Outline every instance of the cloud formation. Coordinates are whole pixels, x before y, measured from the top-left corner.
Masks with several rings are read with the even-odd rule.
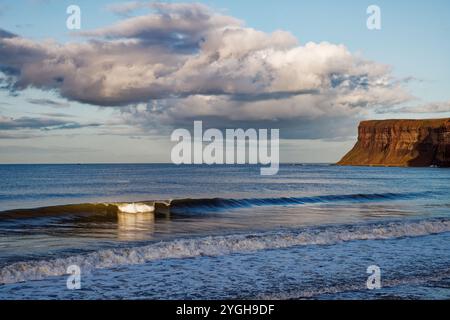
[[[50,99],[45,99],[29,98],[31,99],[27,99],[27,100],[29,103],[43,106],[58,107],[56,108],[63,107],[68,107],[69,105],[69,103],[65,102],[61,102]]]
[[[0,38],[10,38],[17,37],[17,35],[8,31],[1,29],[0,30]]]
[[[4,131],[9,130],[32,129],[46,130],[69,129],[77,129],[87,127],[97,127],[101,125],[97,123],[82,124],[77,122],[51,118],[43,118],[25,117],[15,118],[0,116],[0,130]]]
[[[300,44],[292,34],[282,31],[267,33],[247,27],[239,19],[216,12],[201,4],[179,4],[153,3],[148,5],[152,12],[146,15],[127,18],[113,25],[79,34],[85,42],[62,44],[52,41],[38,42],[13,35],[7,32],[0,32],[0,70],[4,75],[5,86],[16,92],[31,87],[55,91],[66,99],[99,106],[122,107],[124,118],[131,123],[151,127],[155,125],[173,126],[195,119],[210,119],[222,124],[229,123],[266,124],[275,122],[278,127],[287,126],[294,121],[306,123],[327,119],[347,119],[378,106],[391,107],[409,100],[411,96],[392,75],[389,67],[352,54],[345,46],[325,42]],[[115,9],[126,13],[141,6],[136,2]]]
[[[435,102],[424,104],[417,106],[405,107],[397,109],[396,112],[415,113],[443,113],[450,112],[450,101],[445,101],[443,102]]]

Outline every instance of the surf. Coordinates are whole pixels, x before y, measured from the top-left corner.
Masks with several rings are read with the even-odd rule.
[[[118,204],[117,207],[118,211],[122,213],[131,213],[129,214],[136,213],[150,213],[154,212],[155,208],[154,206],[143,203],[126,203],[124,204]]]
[[[207,236],[160,241],[138,246],[99,250],[88,253],[45,260],[36,260],[16,262],[0,268],[0,284],[4,284],[43,279],[47,277],[65,275],[68,266],[77,265],[85,272],[124,265],[143,264],[151,261],[167,259],[183,259],[207,256],[221,256],[233,254],[242,254],[264,250],[279,249],[296,246],[319,245],[332,245],[338,243],[353,241],[378,240],[392,239],[406,237],[417,237],[450,232],[450,218],[434,218],[418,220],[383,222],[349,225],[331,225],[316,227],[307,227],[295,229],[285,229],[273,231]]]
[[[436,192],[415,192],[411,193],[383,193],[361,194],[339,194],[323,195],[304,197],[281,197],[259,198],[188,198],[161,200],[153,200],[130,202],[91,203],[59,205],[55,206],[26,209],[19,209],[4,211],[0,211],[0,220],[5,219],[34,218],[52,216],[79,215],[108,215],[115,216],[119,213],[127,213],[184,214],[214,211],[232,210],[243,208],[270,206],[291,206],[312,205],[332,203],[360,203],[386,201],[398,201],[433,197],[440,194]]]

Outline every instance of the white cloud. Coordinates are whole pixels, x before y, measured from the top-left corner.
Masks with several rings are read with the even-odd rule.
[[[63,98],[100,106],[122,106],[125,120],[148,128],[156,125],[169,126],[200,118],[212,120],[216,123],[247,122],[251,125],[275,123],[280,127],[291,126],[292,122],[305,123],[353,119],[362,113],[377,107],[394,107],[412,98],[392,75],[389,66],[366,60],[353,54],[345,46],[325,42],[300,44],[292,34],[282,31],[267,33],[246,27],[242,21],[216,12],[201,4],[156,4],[150,5],[154,12],[147,15],[128,18],[114,25],[81,33],[87,40],[81,43],[60,44],[53,41],[39,42],[19,37],[0,37],[0,58],[8,86],[13,90],[21,90],[30,87],[57,91]],[[138,5],[129,4],[129,9]],[[141,105],[140,109],[132,106]]]

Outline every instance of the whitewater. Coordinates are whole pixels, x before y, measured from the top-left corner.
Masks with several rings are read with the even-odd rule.
[[[450,298],[450,200],[448,188],[449,170],[433,168],[345,168],[328,165],[282,165],[277,177],[260,177],[256,166],[225,166],[119,165],[48,165],[0,166],[0,299],[111,299],[305,299]],[[378,265],[382,272],[382,288],[374,292],[366,288],[367,266]],[[68,267],[73,265],[81,268],[81,290],[67,290]]]

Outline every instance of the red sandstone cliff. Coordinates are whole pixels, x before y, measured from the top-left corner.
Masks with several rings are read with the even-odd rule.
[[[351,151],[344,156],[337,164],[339,165],[374,166],[409,166],[413,167],[432,166],[450,167],[450,118],[444,119],[412,120],[374,120],[361,122],[358,129],[358,141]]]

